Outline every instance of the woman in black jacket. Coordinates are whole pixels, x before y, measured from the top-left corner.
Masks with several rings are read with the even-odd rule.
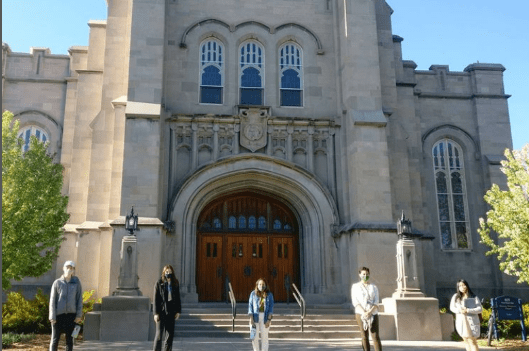
[[[179,283],[175,276],[173,267],[167,264],[162,271],[162,275],[154,287],[154,303],[153,308],[154,320],[156,324],[156,332],[153,351],[162,351],[162,339],[164,346],[163,351],[171,351],[173,342],[175,322],[180,316],[181,310],[181,303],[179,289]]]

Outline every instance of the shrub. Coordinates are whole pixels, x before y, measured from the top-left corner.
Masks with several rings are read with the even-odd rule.
[[[4,333],[6,334],[2,334],[2,348],[6,348],[10,347],[13,343],[17,343],[23,341],[27,341],[35,338],[35,334],[24,334]]]
[[[91,312],[95,303],[101,303],[101,298],[97,299],[93,296],[95,292],[95,290],[89,290],[91,291],[87,291],[83,292],[83,313],[82,320],[80,324],[84,324],[84,321],[86,313]]]
[[[26,300],[20,292],[12,292],[8,293],[6,302],[2,307],[2,329],[4,332],[21,333],[51,333],[51,325],[49,321],[49,297],[43,293],[41,289],[38,289],[37,294],[33,300]],[[101,299],[95,299],[93,296],[96,291],[92,290],[83,292],[83,321],[79,324],[83,324],[85,314],[93,310],[93,304],[101,302]]]
[[[20,292],[12,292],[8,293],[6,302],[2,307],[2,330],[5,332],[11,332],[19,334],[24,333],[51,333],[51,326],[48,319],[49,303],[49,299],[47,295],[43,294],[42,290],[38,289],[36,296],[33,300],[26,300]]]

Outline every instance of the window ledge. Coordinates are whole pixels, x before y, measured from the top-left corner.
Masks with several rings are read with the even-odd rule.
[[[471,249],[441,249],[442,252],[446,252],[461,253],[471,253],[474,251]]]

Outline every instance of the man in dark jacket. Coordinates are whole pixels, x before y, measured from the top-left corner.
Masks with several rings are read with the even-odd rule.
[[[167,264],[162,271],[162,277],[157,282],[154,287],[154,300],[153,309],[154,319],[156,323],[156,334],[154,340],[153,351],[162,351],[162,341],[163,339],[164,351],[171,351],[173,342],[175,322],[180,316],[181,310],[181,303],[179,289],[179,283],[175,276],[173,267]]]

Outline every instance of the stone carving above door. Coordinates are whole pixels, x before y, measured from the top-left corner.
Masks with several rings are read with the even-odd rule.
[[[169,151],[168,167],[170,190],[171,197],[181,184],[197,169],[211,163],[244,153],[262,154],[289,162],[310,172],[335,195],[335,176],[336,172],[335,147],[335,135],[340,126],[333,118],[312,119],[271,116],[269,107],[257,107],[239,106],[238,115],[174,115],[166,121],[170,129],[167,147]]]
[[[241,130],[240,145],[253,152],[254,152],[266,146],[267,142],[267,131],[268,109],[264,108],[259,108],[249,107],[247,108],[240,108],[239,113]]]

